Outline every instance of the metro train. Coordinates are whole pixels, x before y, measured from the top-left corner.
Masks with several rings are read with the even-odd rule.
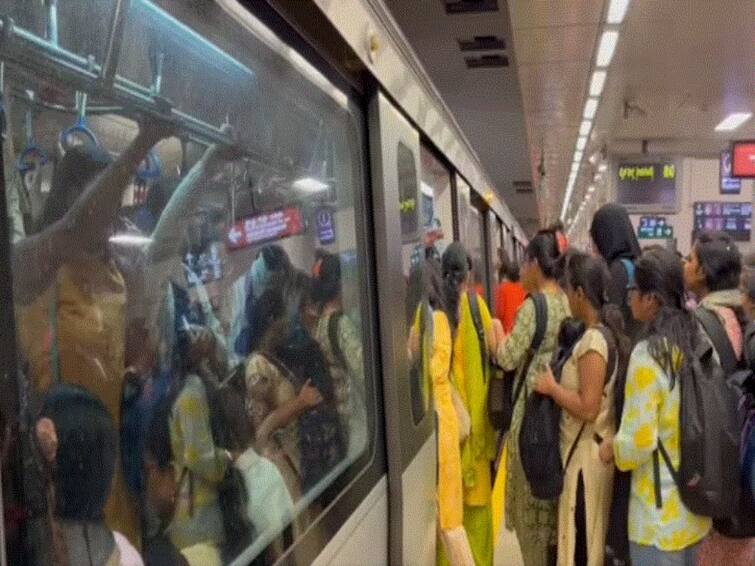
[[[429,233],[440,252],[451,240],[463,241],[474,261],[479,285],[490,300],[502,250],[519,259],[528,241],[381,0],[326,1],[152,0],[0,0],[0,49],[3,122],[2,265],[0,288],[4,304],[2,326],[2,413],[5,423],[28,423],[29,394],[49,382],[50,328],[47,323],[54,301],[60,351],[57,362],[63,381],[72,364],[81,372],[105,350],[112,357],[102,370],[108,377],[137,358],[128,342],[131,330],[142,325],[154,343],[156,361],[172,343],[157,323],[171,297],[185,295],[190,305],[183,323],[196,320],[215,328],[230,357],[245,362],[250,350],[237,346],[244,331],[252,268],[262,248],[273,244],[284,250],[293,269],[308,273],[323,251],[339,257],[343,309],[354,324],[359,343],[345,355],[361,357],[364,439],[347,442],[339,463],[299,489],[289,513],[308,519],[281,539],[279,531],[263,531],[229,563],[334,564],[430,564],[435,562],[435,419],[423,389],[414,385],[406,345],[414,306],[408,284],[416,257]],[[138,165],[123,182],[117,219],[97,249],[104,257],[85,257],[93,216],[79,215],[72,204],[51,219],[67,218],[71,245],[41,249],[34,245],[58,224],[47,222],[64,183],[80,182],[79,199],[88,199],[98,177],[62,179],[63,164],[83,148],[97,147],[117,162],[133,156],[137,131],[150,121],[165,125],[153,148],[139,154]],[[5,509],[25,505],[25,466],[8,464],[3,457],[3,500]],[[93,319],[67,330],[60,296],[85,303]],[[6,521],[3,532],[8,564],[17,563],[29,547]],[[153,260],[160,275],[151,275],[135,256]],[[86,344],[81,358],[64,348],[72,342]],[[107,301],[113,318],[101,320],[100,300]],[[98,288],[107,273],[106,291]]]

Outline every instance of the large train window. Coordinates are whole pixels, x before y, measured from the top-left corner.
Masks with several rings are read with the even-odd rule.
[[[438,257],[453,239],[453,227],[451,181],[451,174],[447,167],[440,162],[428,148],[421,146],[423,217],[424,234],[425,244],[428,249],[434,249]]]
[[[0,0],[0,14],[12,15],[17,27],[3,28],[4,171],[12,238],[12,271],[19,368],[19,413],[3,412],[7,446],[18,446],[15,462],[3,453],[3,493],[10,564],[54,564],[57,552],[67,552],[71,563],[102,563],[131,546],[162,565],[170,554],[193,565],[268,563],[282,557],[301,535],[322,544],[330,538],[317,518],[370,461],[374,448],[375,384],[365,359],[369,286],[366,281],[363,225],[363,118],[342,91],[237,4],[154,2],[60,2],[59,44],[51,44],[49,12],[39,10],[40,2]]]

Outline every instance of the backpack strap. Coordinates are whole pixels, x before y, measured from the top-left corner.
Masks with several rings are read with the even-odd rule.
[[[738,366],[736,355],[723,325],[716,314],[712,311],[704,307],[700,306],[695,311],[696,318],[698,319],[718,354],[721,366],[727,375],[735,372]]]
[[[661,509],[663,503],[661,489],[659,453],[662,457],[666,466],[670,473],[676,485],[679,486],[679,478],[677,470],[674,469],[669,455],[665,447],[659,437],[658,442],[658,446],[653,452],[653,466],[654,486],[656,505],[656,509]]]
[[[597,328],[603,336],[607,344],[608,355],[607,360],[607,369],[608,373],[606,383],[607,384],[610,379],[618,369],[618,363],[617,346],[612,332],[605,325],[601,324],[597,326]]]
[[[627,258],[620,258],[620,261],[624,267],[627,275],[627,289],[634,285],[635,275],[635,266],[633,261]]]
[[[331,349],[336,359],[342,368],[346,369],[348,366],[344,355],[340,345],[339,332],[339,325],[344,312],[340,311],[332,313],[328,321],[328,335]]]
[[[547,328],[547,321],[548,317],[547,310],[547,303],[542,293],[537,293],[529,296],[533,302],[535,313],[535,331],[527,353],[526,353],[522,371],[514,393],[512,407],[515,406],[522,389],[526,383],[526,379],[529,368],[544,339]]]

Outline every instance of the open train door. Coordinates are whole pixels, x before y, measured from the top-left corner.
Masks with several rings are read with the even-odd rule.
[[[417,362],[412,363],[408,350],[409,331],[420,300],[421,290],[416,278],[422,247],[423,230],[420,206],[420,134],[383,95],[378,93],[371,102],[369,112],[379,306],[389,490],[389,540],[390,564],[431,565],[435,563],[436,516],[435,499],[436,462],[435,420],[429,392]]]

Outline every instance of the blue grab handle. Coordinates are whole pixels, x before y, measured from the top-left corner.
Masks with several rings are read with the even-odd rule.
[[[60,134],[59,141],[64,151],[68,151],[73,145],[69,140],[71,136],[83,137],[86,138],[88,143],[94,146],[98,146],[98,141],[95,135],[88,127],[84,118],[79,118],[75,124],[63,130]]]
[[[30,143],[19,155],[16,162],[16,169],[22,174],[39,166],[43,166],[49,162],[49,157],[46,151],[35,143]]]

